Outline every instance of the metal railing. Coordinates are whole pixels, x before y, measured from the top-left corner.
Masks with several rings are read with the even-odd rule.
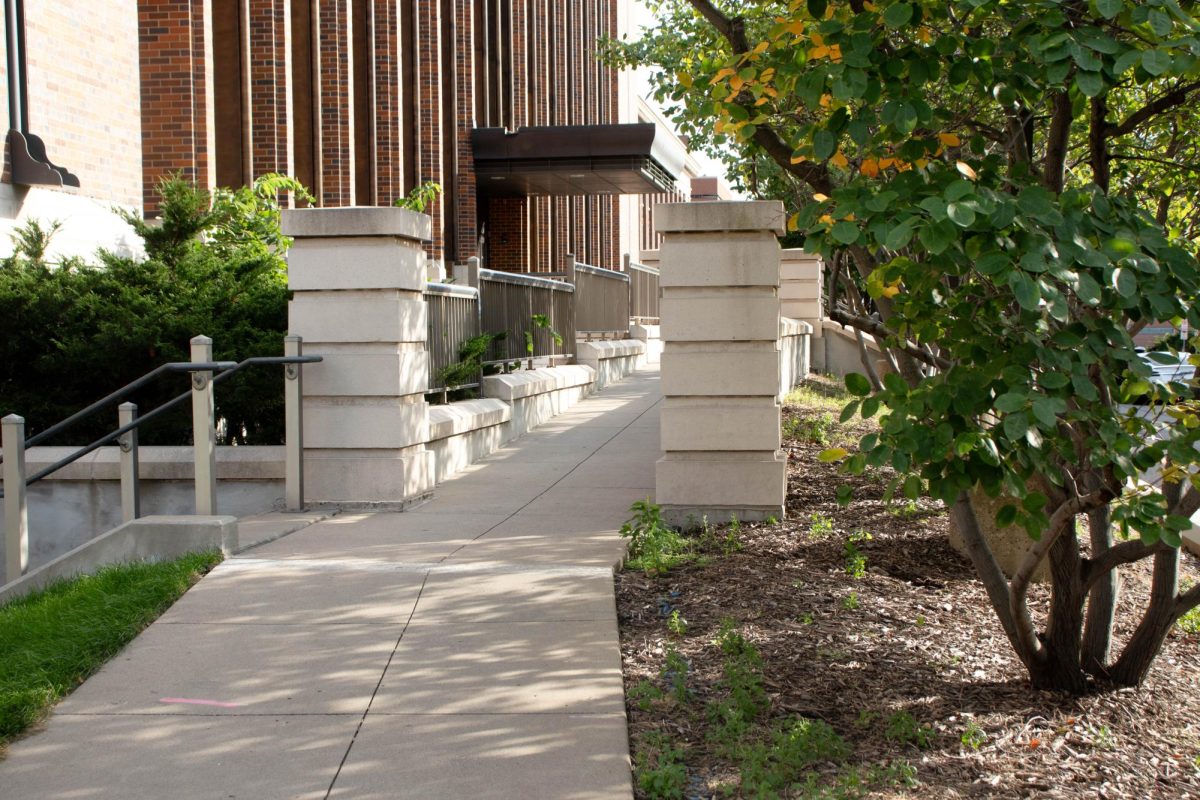
[[[428,307],[429,392],[442,392],[444,401],[446,392],[450,390],[479,387],[482,375],[477,375],[471,381],[449,383],[445,376],[446,369],[461,360],[461,348],[465,342],[480,335],[480,292],[475,287],[436,283],[428,283],[423,293]]]
[[[213,387],[249,366],[284,365],[285,387],[285,500],[288,511],[303,509],[302,364],[323,361],[322,356],[303,356],[300,336],[286,336],[283,357],[252,357],[239,362],[213,362],[211,339],[202,335],[191,339],[191,361],[164,365],[26,441],[24,419],[14,413],[0,420],[0,447],[3,453],[1,496],[4,500],[6,572],[5,583],[23,576],[28,567],[29,535],[27,500],[28,487],[103,446],[117,442],[120,448],[120,480],[123,521],[129,521],[140,517],[140,494],[138,482],[138,428],[191,399],[193,414],[193,447],[196,515],[216,514],[216,423]],[[118,407],[118,428],[32,475],[26,472],[26,449],[55,435],[166,373],[190,372],[192,388],[139,417],[136,404],[126,402]]]
[[[504,364],[544,357],[570,358],[575,340],[575,287],[570,283],[538,276],[482,269],[477,259],[471,258],[469,269],[469,281],[479,289],[480,331],[505,335],[493,342],[485,364]],[[548,328],[535,325],[535,317],[547,319]],[[532,337],[532,354],[529,350],[527,333]]]
[[[590,339],[595,336],[624,338],[629,332],[631,280],[626,273],[577,262],[573,254],[566,254],[565,279],[576,286],[575,313],[575,332]]]
[[[630,320],[636,323],[660,324],[660,271],[656,268],[632,261],[627,253],[624,258],[626,272],[630,278]]]

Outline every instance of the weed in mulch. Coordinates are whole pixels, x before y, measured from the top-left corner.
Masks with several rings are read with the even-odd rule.
[[[699,536],[685,537],[690,557],[658,573],[627,569],[618,576],[618,603],[637,791],[640,798],[782,797],[787,798],[1200,798],[1200,617],[1186,619],[1170,638],[1144,687],[1080,697],[1031,690],[968,563],[948,546],[945,509],[926,500],[889,507],[881,501],[887,473],[859,477],[851,506],[839,508],[835,489],[847,479],[816,459],[820,449],[863,436],[872,424],[854,421],[826,431],[827,443],[789,439],[788,518],[779,524],[708,527]],[[1126,638],[1149,589],[1145,569],[1125,572],[1118,640]],[[825,385],[804,390],[811,408],[786,408],[785,420],[839,413],[842,401]],[[1182,572],[1189,581],[1200,577],[1190,555]],[[1043,603],[1047,590],[1034,588]]]

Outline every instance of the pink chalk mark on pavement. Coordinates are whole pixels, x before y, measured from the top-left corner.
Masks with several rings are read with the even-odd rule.
[[[212,700],[181,698],[161,698],[160,702],[166,704],[179,704],[205,706],[223,708],[236,708],[241,707],[245,704]]]

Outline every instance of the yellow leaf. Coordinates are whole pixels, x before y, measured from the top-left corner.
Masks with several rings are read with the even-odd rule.
[[[802,20],[795,20],[786,26],[785,25],[785,30],[790,33],[797,36],[801,35],[803,33],[805,25]]]
[[[826,224],[833,224],[833,219],[831,215],[826,214],[821,216],[818,220],[818,222]]]
[[[865,176],[869,178],[874,178],[878,176],[880,171],[880,166],[878,161],[874,159],[865,159],[860,166],[860,172]]]
[[[790,231],[794,231],[798,230],[799,213],[792,215],[789,219],[788,224],[788,228]]]
[[[833,165],[844,168],[848,166],[849,162],[845,155],[844,155],[840,149],[830,160]]]
[[[881,158],[878,163],[878,165],[881,170],[898,165],[898,160],[894,158]]]
[[[820,47],[824,45],[824,40],[822,36],[818,33],[814,32],[810,38],[811,41],[815,46]]]
[[[928,44],[932,39],[932,34],[928,28],[922,27],[918,32],[918,38],[920,42]]]
[[[836,63],[842,61],[842,55],[840,45],[834,44],[830,49],[830,57],[832,61]]]
[[[830,198],[826,195],[822,193],[814,193],[813,197],[814,201],[821,202],[827,202]]]
[[[810,59],[820,59],[828,56],[830,52],[830,48],[824,45],[820,45],[811,49],[808,54]]]
[[[694,80],[693,76],[687,72],[679,72],[677,75],[677,79],[680,84],[686,88],[690,88],[693,86]]]
[[[728,77],[737,73],[733,68],[723,68],[716,73],[710,81],[710,85],[714,85]]]
[[[797,164],[802,163],[808,160],[806,156],[802,155],[794,155],[791,159],[791,164]]]
[[[734,92],[738,92],[745,84],[745,82],[740,76],[736,75],[731,78],[730,83],[730,87]]]
[[[924,169],[929,163],[927,159],[918,159],[914,164],[920,169]]]
[[[900,294],[899,281],[898,281],[886,287],[881,293],[884,298],[890,299]]]
[[[762,106],[768,102],[770,98],[763,96],[758,99],[755,103],[756,107]]]
[[[939,133],[937,139],[944,147],[957,147],[961,145],[961,140],[958,135],[951,133]]]
[[[843,220],[852,222],[857,220],[856,215],[852,213],[846,215]]]
[[[819,453],[818,460],[822,463],[832,463],[840,461],[846,458],[850,453],[843,448],[830,448]]]
[[[827,94],[823,94],[820,99],[820,106],[827,109],[830,105],[832,100],[831,95]]]
[[[962,161],[957,161],[956,166],[957,170],[965,177],[971,180],[977,180],[978,176],[975,170],[969,165]]]
[[[760,54],[766,51],[769,47],[769,42],[763,41],[758,44],[752,51],[755,54]]]

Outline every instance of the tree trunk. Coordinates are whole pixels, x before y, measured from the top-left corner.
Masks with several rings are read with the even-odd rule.
[[[1107,670],[1111,657],[1111,643],[1116,605],[1119,597],[1119,576],[1117,570],[1112,570],[1094,585],[1089,596],[1084,636],[1082,662],[1084,670],[1095,677],[1107,677]],[[1089,512],[1089,533],[1091,545],[1091,559],[1098,559],[1111,549],[1113,542],[1110,506],[1105,506]]]
[[[1108,673],[1113,683],[1122,686],[1138,686],[1143,682],[1166,637],[1177,619],[1175,603],[1178,590],[1178,570],[1180,554],[1176,547],[1156,554],[1154,558],[1153,582],[1150,603],[1142,620],[1117,661]]]
[[[1046,659],[1030,668],[1031,681],[1035,688],[1065,691],[1077,695],[1086,693],[1090,687],[1081,665],[1081,646],[1084,593],[1079,542],[1072,530],[1060,535],[1049,552],[1052,593],[1051,606],[1046,632],[1043,637]],[[1065,524],[1073,526],[1073,518]]]

